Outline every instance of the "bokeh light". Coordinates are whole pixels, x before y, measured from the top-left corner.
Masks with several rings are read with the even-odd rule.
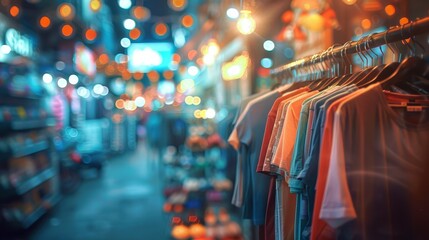
[[[9,12],[12,17],[17,17],[19,15],[20,11],[19,7],[14,5],[10,8]]]
[[[68,24],[64,24],[61,28],[61,32],[62,36],[68,38],[72,36],[74,32],[74,29],[72,25]]]
[[[361,21],[361,25],[363,29],[367,30],[371,28],[372,24],[370,20],[368,19],[364,19]]]
[[[97,37],[97,33],[94,29],[90,28],[86,30],[85,34],[85,38],[89,41],[94,41]]]
[[[193,26],[194,22],[194,20],[192,16],[190,15],[187,15],[183,16],[183,17],[181,22],[184,27],[188,28]]]
[[[402,17],[399,21],[400,25],[404,25],[408,23],[409,21],[410,20],[406,17]]]
[[[392,5],[390,4],[386,6],[385,9],[385,13],[389,16],[391,16],[395,14],[396,10],[396,8]]]
[[[155,31],[156,35],[157,35],[161,37],[166,35],[168,31],[168,26],[164,23],[157,23],[155,27]]]
[[[50,18],[46,16],[42,16],[39,20],[39,24],[41,28],[46,29],[50,27],[51,25],[51,20]]]
[[[138,39],[141,35],[141,31],[137,28],[135,28],[131,30],[129,34],[130,38],[134,40]]]
[[[64,20],[71,20],[74,18],[75,12],[74,8],[71,4],[67,3],[62,3],[64,4],[59,5],[57,11],[59,17]]]

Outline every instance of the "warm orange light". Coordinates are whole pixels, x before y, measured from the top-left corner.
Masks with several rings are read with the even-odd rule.
[[[189,27],[193,26],[194,20],[192,16],[190,15],[185,15],[182,19],[182,24],[184,27],[189,28]]]
[[[11,7],[9,11],[11,16],[15,17],[19,15],[20,11],[19,7],[14,5],[14,6]]]
[[[132,12],[134,16],[137,20],[143,21],[147,20],[150,16],[150,10],[142,6],[136,6],[132,11]]]
[[[61,18],[65,20],[70,20],[74,18],[74,10],[73,6],[67,3],[62,3],[58,8],[58,14],[60,17]]]
[[[116,100],[115,104],[116,108],[121,109],[125,108],[124,107],[125,102],[124,101],[123,99],[120,99]]]
[[[139,29],[135,28],[131,30],[129,34],[130,38],[134,40],[138,39],[140,37],[141,33],[141,31]]]
[[[96,39],[97,35],[97,32],[93,29],[89,28],[91,29],[87,29],[85,33],[85,37],[88,41],[92,41]]]
[[[74,29],[73,26],[72,26],[69,24],[64,24],[61,29],[61,32],[64,37],[69,37],[74,33]]]
[[[348,5],[352,5],[356,3],[356,0],[343,0],[344,3]]]
[[[155,33],[159,36],[163,36],[167,33],[168,29],[167,25],[163,23],[158,23],[155,28]]]
[[[135,72],[134,75],[134,79],[137,80],[141,80],[143,78],[144,74],[141,72]]]
[[[174,76],[174,72],[169,70],[168,71],[164,71],[163,73],[163,77],[168,80],[172,79]]]
[[[185,0],[169,0],[168,3],[171,8],[176,11],[180,11],[184,9],[186,7],[187,3],[187,1]]]
[[[127,81],[131,79],[132,78],[132,74],[128,71],[123,71],[122,74],[122,78]]]
[[[385,11],[388,16],[391,16],[395,14],[396,10],[394,6],[390,4],[385,7]]]
[[[51,22],[50,18],[46,16],[42,16],[39,21],[40,27],[44,28],[44,29],[48,28],[51,24]]]
[[[193,60],[196,56],[197,55],[197,51],[196,50],[192,50],[188,52],[188,58],[189,60]]]
[[[148,77],[151,82],[155,82],[159,80],[159,75],[157,71],[151,71],[147,74],[148,76]]]
[[[402,17],[399,21],[400,25],[404,25],[408,23],[409,21],[410,20],[406,17]]]
[[[100,55],[98,61],[99,59],[99,63],[103,65],[107,64],[109,62],[109,58],[107,54],[105,53],[104,53]]]
[[[368,19],[363,19],[361,23],[361,26],[365,29],[370,29],[372,24],[370,20]]]
[[[101,8],[101,1],[99,0],[91,0],[90,5],[90,9],[94,12],[98,12]]]
[[[115,66],[112,64],[111,64],[107,66],[105,70],[105,73],[108,75],[113,75],[115,72]]]
[[[180,55],[176,53],[174,54],[173,55],[172,60],[177,63],[180,63],[181,59]]]

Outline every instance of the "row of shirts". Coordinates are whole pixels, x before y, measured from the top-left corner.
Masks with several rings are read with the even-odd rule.
[[[243,217],[252,220],[255,225],[260,225],[262,239],[364,239],[419,239],[423,233],[429,208],[424,203],[429,201],[429,192],[423,188],[429,170],[429,112],[424,105],[427,101],[425,96],[400,94],[383,91],[379,83],[360,89],[353,85],[332,87],[322,91],[312,91],[307,87],[300,87],[294,84],[269,92],[253,96],[243,101],[232,132],[228,141],[238,151],[237,173],[232,204],[243,208]],[[411,103],[424,103],[421,107]]]

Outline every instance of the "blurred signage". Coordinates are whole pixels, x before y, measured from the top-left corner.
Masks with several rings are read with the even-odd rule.
[[[76,43],[75,46],[75,51],[74,60],[76,71],[91,77],[94,77],[96,73],[96,69],[95,56],[93,52],[83,44],[81,43]]]
[[[128,63],[128,68],[130,72],[148,72],[152,70],[164,70],[169,68],[172,59],[173,51],[173,45],[170,43],[133,43],[128,49],[129,62]]]
[[[31,39],[25,35],[21,34],[20,32],[15,29],[11,28],[10,28],[6,30],[5,35],[5,43],[15,52],[20,55],[27,57],[33,57],[34,53],[34,47],[33,43]]]
[[[10,54],[0,53],[0,58],[2,57],[9,60],[16,56],[21,56],[30,58],[34,58],[37,52],[37,38],[33,37],[36,36],[27,31],[22,31],[20,26],[18,26],[12,22],[7,18],[0,14],[0,47],[4,45],[10,49]]]

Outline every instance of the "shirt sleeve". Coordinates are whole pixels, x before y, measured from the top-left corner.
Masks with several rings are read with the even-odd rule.
[[[345,164],[344,139],[342,131],[340,107],[335,114],[335,117],[333,129],[333,139],[331,151],[331,157],[328,172],[326,184],[324,191],[321,210],[320,213],[320,218],[326,221],[332,227],[336,228],[357,217],[353,204],[347,181]]]

